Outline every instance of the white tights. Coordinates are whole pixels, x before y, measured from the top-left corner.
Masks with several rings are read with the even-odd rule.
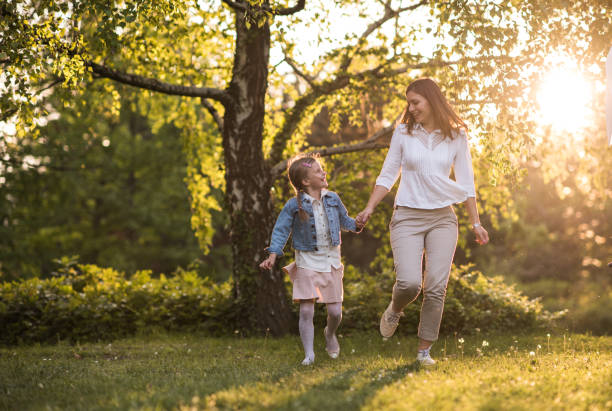
[[[314,360],[315,356],[313,347],[314,339],[314,328],[313,321],[315,306],[313,301],[304,301],[300,303],[299,330],[301,339],[305,353],[305,359]],[[338,342],[335,333],[342,319],[342,302],[330,303],[326,304],[327,312],[327,333],[325,334],[327,351],[336,352],[339,348]]]

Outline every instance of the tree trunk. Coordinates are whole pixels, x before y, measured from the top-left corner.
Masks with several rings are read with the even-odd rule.
[[[270,33],[268,23],[259,28],[254,25],[247,31],[243,12],[236,11],[236,40],[234,69],[228,91],[234,103],[225,109],[223,137],[226,173],[226,199],[230,217],[230,234],[232,245],[234,279],[238,326],[278,335],[288,332],[293,324],[289,301],[284,285],[282,272],[276,269],[271,272],[260,270],[258,265],[268,255],[264,250],[269,240],[270,230],[274,222],[273,209],[269,194],[272,183],[270,171],[264,160],[262,148],[270,40]]]

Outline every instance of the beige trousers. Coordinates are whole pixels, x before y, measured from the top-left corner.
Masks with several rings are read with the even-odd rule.
[[[439,209],[416,209],[402,206],[395,208],[390,224],[390,236],[396,274],[396,282],[393,289],[392,302],[394,311],[401,312],[405,306],[415,300],[423,289],[423,301],[421,309],[418,336],[422,339],[430,341],[437,340],[442,316],[447,285],[458,236],[457,218],[451,206]],[[426,259],[426,269],[424,275],[422,267],[423,253]]]

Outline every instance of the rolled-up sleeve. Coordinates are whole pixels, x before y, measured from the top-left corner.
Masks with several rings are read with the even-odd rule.
[[[472,162],[467,135],[463,129],[457,138],[459,139],[458,143],[459,143],[458,149],[454,161],[454,172],[456,181],[467,193],[469,197],[476,197]]]
[[[400,125],[396,127],[392,136],[389,149],[380,173],[376,181],[376,185],[384,186],[388,191],[393,187],[399,176],[401,171],[402,153],[401,139],[404,137],[403,129],[405,125]]]

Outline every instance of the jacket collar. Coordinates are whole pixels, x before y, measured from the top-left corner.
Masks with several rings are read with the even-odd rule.
[[[307,199],[312,202],[317,201],[314,197],[310,196],[309,194],[304,191],[302,192],[305,199]],[[329,191],[326,189],[322,189],[321,192],[321,201],[325,196],[329,195]]]

